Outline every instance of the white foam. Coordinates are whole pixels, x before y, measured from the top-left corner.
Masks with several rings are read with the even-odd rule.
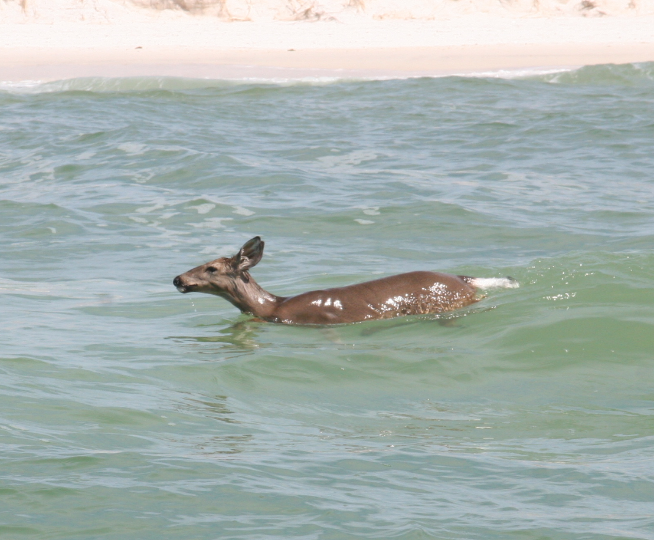
[[[198,213],[199,214],[206,214],[208,213],[216,207],[216,205],[212,203],[206,203],[195,206],[189,206],[186,208],[191,209],[195,209]]]
[[[454,76],[483,78],[514,79],[528,78],[546,75],[553,75],[576,70],[575,66],[561,66],[559,67],[539,67],[527,68],[505,69],[471,72],[465,72],[454,74]]]
[[[240,206],[233,206],[234,210],[232,211],[236,214],[246,216],[251,216],[255,214],[256,213],[252,211]]]
[[[0,81],[0,89],[9,92],[14,92],[18,93],[23,92],[27,92],[35,88],[39,88],[43,83],[43,81],[35,80],[23,80],[21,81]]]

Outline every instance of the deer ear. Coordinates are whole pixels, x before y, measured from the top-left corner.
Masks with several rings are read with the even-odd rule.
[[[265,244],[258,235],[244,244],[237,255],[233,259],[235,268],[240,271],[246,271],[255,266],[262,258]]]

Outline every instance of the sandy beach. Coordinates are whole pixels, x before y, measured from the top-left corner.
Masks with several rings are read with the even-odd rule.
[[[344,20],[227,22],[216,17],[192,15],[176,12],[146,18],[140,10],[137,17],[84,21],[48,19],[20,20],[5,17],[0,24],[0,80],[5,82],[42,81],[91,76],[174,76],[237,79],[292,79],[318,77],[394,77],[549,70],[596,64],[654,61],[654,15],[589,17],[501,16],[490,14],[471,14],[436,20],[376,20],[357,17]]]

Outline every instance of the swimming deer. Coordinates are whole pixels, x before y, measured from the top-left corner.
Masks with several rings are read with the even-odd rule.
[[[301,325],[322,325],[348,323],[390,318],[405,315],[437,313],[458,309],[480,301],[476,290],[494,287],[515,288],[519,284],[512,278],[480,278],[425,271],[415,271],[348,286],[312,291],[289,297],[282,297],[271,294],[258,285],[248,271],[258,264],[263,256],[264,244],[260,237],[256,236],[244,244],[235,256],[220,258],[192,269],[174,278],[173,284],[181,293],[200,292],[221,296],[243,312],[270,322]]]

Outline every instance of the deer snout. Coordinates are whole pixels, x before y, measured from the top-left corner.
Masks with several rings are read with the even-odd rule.
[[[182,279],[182,275],[175,277],[173,281],[173,285],[177,288],[178,292],[185,293],[189,292],[187,287],[184,283]]]

